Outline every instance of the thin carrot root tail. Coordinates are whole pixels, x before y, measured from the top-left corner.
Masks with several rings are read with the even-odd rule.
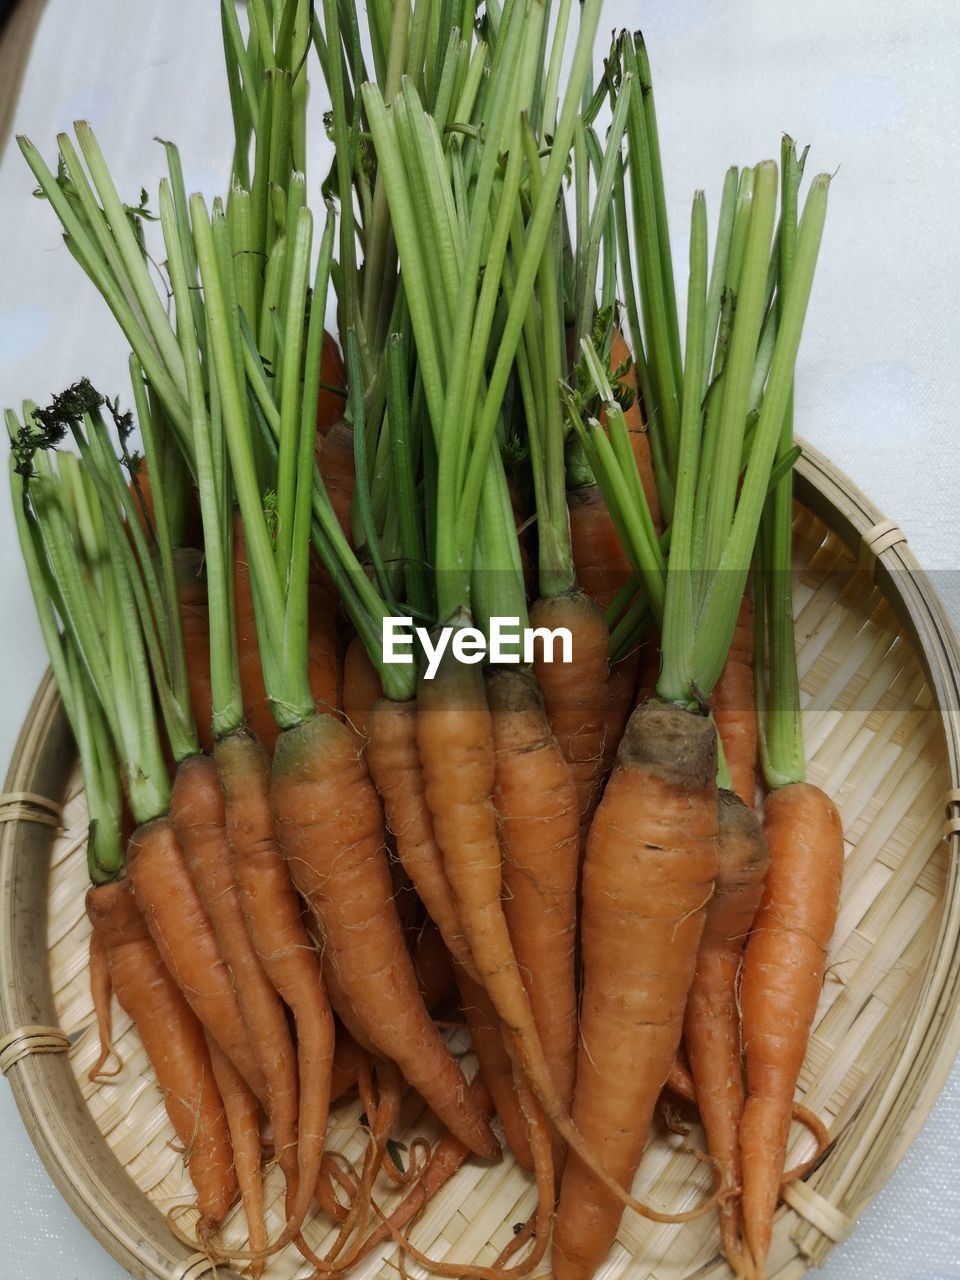
[[[763,1276],[772,1236],[772,1222],[778,1199],[789,1131],[790,1115],[784,1116],[778,1101],[755,1094],[748,1098],[741,1123],[741,1150],[751,1153],[743,1160],[743,1218],[746,1241],[759,1278]]]
[[[816,1145],[815,1153],[806,1160],[786,1171],[781,1178],[781,1187],[806,1176],[831,1144],[832,1138],[826,1125],[817,1115],[801,1104],[794,1103],[792,1118],[808,1130]]]
[[[86,1074],[91,1083],[103,1083],[117,1077],[124,1069],[124,1060],[113,1045],[111,1005],[112,989],[106,947],[100,934],[95,930],[90,934],[89,960],[91,993],[98,1030],[100,1049],[97,1060]],[[110,1070],[104,1070],[105,1063],[113,1055],[116,1066]]]

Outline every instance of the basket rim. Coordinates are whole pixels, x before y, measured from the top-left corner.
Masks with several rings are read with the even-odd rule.
[[[164,1219],[134,1184],[95,1127],[64,1056],[34,1054],[19,1061],[8,1077],[20,1114],[45,1167],[71,1209],[114,1258],[133,1275],[148,1280],[181,1276],[194,1256],[166,1230],[150,1233]],[[943,920],[923,977],[925,999],[917,1003],[923,1013],[906,1033],[902,1047],[873,1087],[886,1104],[853,1120],[807,1183],[855,1221],[878,1191],[923,1124],[960,1048],[960,1019],[943,1018],[943,1001],[960,1006],[960,960],[954,960],[960,939],[959,833],[949,836],[952,853]],[[960,641],[935,590],[905,540],[884,548],[874,561],[874,581],[895,609],[928,676],[943,725],[951,787],[960,787]],[[52,830],[19,820],[0,825],[0,1035],[26,1024],[56,1021],[46,965],[27,977],[21,952],[29,938],[30,921],[17,919],[11,908],[14,883],[30,862],[45,881]],[[48,670],[42,679],[15,744],[5,783],[6,791],[41,791],[58,777],[62,790],[73,751],[53,675]],[[820,452],[801,441],[803,451],[795,467],[797,499],[832,530],[856,559],[861,557],[865,537],[884,521],[881,511]],[[922,1104],[908,1107],[884,1148],[884,1173],[867,1186],[856,1185],[857,1155],[869,1149],[893,1113],[904,1085],[915,1073],[921,1081]],[[821,1263],[833,1242],[802,1220],[792,1237],[811,1264]],[[73,1137],[58,1105],[65,1098],[92,1129],[96,1154]],[[46,931],[33,929],[45,954]],[[217,1268],[226,1280],[237,1280],[234,1272]]]

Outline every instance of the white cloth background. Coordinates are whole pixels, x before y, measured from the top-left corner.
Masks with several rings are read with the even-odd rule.
[[[960,258],[957,235],[960,26],[955,0],[918,0],[909,6],[889,0],[685,0],[609,1],[602,28],[643,26],[653,62],[679,275],[684,276],[689,195],[702,186],[714,212],[726,166],[778,155],[781,130],[812,144],[811,166],[838,172],[798,376],[797,430],[833,458],[901,527],[960,615],[960,593],[950,592],[960,526],[955,505],[960,469],[955,441],[960,382]],[[188,187],[212,195],[223,188],[229,159],[229,119],[220,61],[218,4],[193,0],[50,0],[36,42],[15,122],[50,158],[56,133],[80,117],[92,121],[123,194],[135,201],[141,184],[154,193],[162,159],[155,135],[180,142]],[[0,408],[30,397],[41,401],[85,373],[107,392],[127,396],[124,348],[105,309],[62,246],[50,208],[31,197],[32,182],[12,139],[0,163]],[[960,1073],[955,1071],[921,1136],[846,1245],[834,1251],[825,1269],[828,1280],[946,1280],[960,1275]],[[29,1280],[114,1280],[123,1274],[66,1209],[30,1145],[8,1091],[0,1082],[0,1275]],[[8,500],[0,496],[0,763],[5,763],[46,661],[16,544]]]

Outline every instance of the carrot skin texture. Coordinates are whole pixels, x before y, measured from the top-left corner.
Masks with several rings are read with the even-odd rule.
[[[768,860],[761,826],[754,812],[730,791],[719,792],[718,869],[715,892],[707,908],[706,920],[684,1018],[684,1039],[696,1092],[697,1106],[706,1131],[707,1148],[716,1163],[725,1188],[738,1194],[741,1182],[739,1131],[744,1102],[737,982],[744,947],[760,900]],[[739,1194],[720,1201],[719,1209],[723,1249],[735,1270],[742,1264]]]
[[[102,1077],[102,1069],[113,1051],[112,1038],[112,1021],[111,1002],[112,990],[107,951],[102,934],[95,930],[90,934],[89,953],[89,966],[91,993],[98,1029],[100,1048],[97,1060],[87,1073],[87,1078],[92,1082]],[[111,1076],[119,1074],[122,1064],[104,1075]]]
[[[478,1061],[480,1077],[492,1097],[494,1108],[504,1129],[508,1144],[518,1164],[527,1171],[533,1171],[533,1158],[526,1126],[516,1089],[512,1061],[505,1045],[501,1022],[484,987],[458,966],[456,974],[460,995],[460,1002]]]
[[[571,546],[577,582],[581,590],[603,611],[609,606],[631,577],[632,567],[598,485],[593,483],[568,491],[567,499],[570,527]]]
[[[604,723],[603,755],[600,779],[605,783],[614,765],[618,749],[626,724],[635,705],[643,650],[639,647],[610,667],[607,689],[607,704]]]
[[[581,823],[589,823],[599,798],[602,775],[608,694],[608,631],[602,612],[588,597],[578,593],[570,593],[547,600],[538,600],[530,611],[530,626],[536,628],[569,628],[572,638],[572,662],[566,663],[556,660],[546,663],[542,643],[536,643],[533,667],[542,692],[547,716],[561,750],[571,769],[577,789]]]
[[[315,951],[302,922],[300,903],[276,838],[270,799],[270,763],[263,747],[245,729],[218,741],[215,758],[225,802],[226,827],[243,912],[253,946],[272,984],[294,1015],[299,1087],[297,1160],[298,1166],[297,1200],[287,1217],[296,1228],[306,1214],[319,1173],[328,1116],[334,1048],[334,1022]]]
[[[494,802],[500,817],[504,910],[516,958],[527,991],[541,1043],[549,1062],[556,1093],[568,1112],[572,1101],[577,1049],[576,951],[579,820],[577,794],[572,775],[547,721],[540,692],[532,675],[504,668],[488,677],[488,696],[492,713],[495,756]]]
[[[343,688],[343,713],[347,724],[361,739],[365,745],[367,734],[367,719],[374,704],[383,694],[380,677],[368,654],[363,642],[357,634],[348,643],[344,657]]]
[[[584,976],[573,1120],[609,1175],[628,1188],[639,1163],[657,1100],[675,1057],[716,867],[717,800],[715,731],[708,720],[656,701],[637,709],[628,724],[618,759],[591,827],[583,873],[582,943]],[[565,1166],[557,1215],[553,1261],[555,1280],[589,1280],[613,1243],[623,1208],[572,1151]]]
[[[266,1082],[251,1045],[227,966],[220,953],[214,929],[195,886],[171,821],[166,817],[138,827],[128,843],[127,868],[137,902],[149,930],[169,970],[194,1012],[230,1059],[261,1102],[267,1105]]]
[[[822,988],[828,946],[835,927],[843,870],[844,848],[842,826],[836,807],[826,794],[810,783],[793,783],[771,792],[764,803],[764,828],[769,854],[769,866],[760,907],[744,958],[740,997],[748,1092],[739,1136],[743,1171],[743,1211],[746,1239],[759,1276],[763,1275],[783,1170],[795,1091]]]
[[[378,797],[358,751],[354,736],[336,717],[319,715],[280,735],[274,759],[271,793],[277,833],[293,878],[321,926],[326,952],[364,1029],[382,1054],[393,1059],[447,1127],[458,1134],[477,1154],[493,1159],[498,1152],[497,1143],[423,1004],[395,906],[385,852],[383,819]]]
[[[298,1177],[297,1148],[298,1087],[296,1069],[296,1056],[283,1005],[257,955],[247,929],[227,835],[225,803],[214,758],[202,755],[182,762],[175,777],[169,814],[192,877],[214,929],[220,953],[230,973],[249,1038],[266,1082],[266,1099],[278,1160],[284,1173],[291,1205],[295,1195]],[[244,1112],[237,1097],[236,1116],[238,1123]]]
[[[366,758],[371,777],[383,802],[387,826],[395,837],[397,856],[455,961],[475,973],[453,893],[448,880],[427,800],[417,741],[417,707],[415,702],[399,703],[380,698],[370,709],[366,724],[367,737]]]
[[[268,1241],[264,1217],[264,1205],[258,1104],[256,1099],[233,1065],[216,1043],[207,1035],[207,1043],[215,1081],[222,1097],[234,1154],[234,1166],[248,1227],[250,1251],[266,1250]],[[255,1279],[262,1275],[264,1262],[259,1258],[251,1265],[251,1274]]]
[[[732,782],[732,790],[752,809],[756,799],[756,772],[758,753],[757,721],[754,694],[753,658],[754,654],[754,611],[752,599],[746,593],[741,603],[728,657],[710,699],[710,706],[722,743]]]
[[[215,1083],[203,1029],[168,971],[137,906],[128,880],[89,889],[86,899],[86,911],[106,950],[112,986],[122,1009],[133,1019],[155,1073],[167,1113],[178,1137],[187,1152],[190,1177],[198,1196],[201,1237],[221,1223],[238,1195],[231,1144],[223,1104]]]

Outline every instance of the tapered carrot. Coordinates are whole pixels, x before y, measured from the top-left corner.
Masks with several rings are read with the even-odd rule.
[[[827,1127],[820,1117],[808,1108],[795,1101],[792,1108],[792,1119],[807,1129],[816,1146],[814,1154],[806,1160],[786,1171],[781,1180],[781,1186],[803,1177],[831,1144],[831,1137]],[[672,1067],[665,1088],[679,1099],[695,1105],[697,1101],[696,1091],[688,1068],[678,1056]]]
[[[100,1050],[97,1060],[87,1073],[87,1078],[92,1082],[114,1077],[122,1071],[124,1062],[114,1048],[112,1040],[111,996],[112,992],[108,958],[104,941],[100,933],[93,931],[90,936],[89,951],[90,987],[98,1030]],[[117,1065],[110,1071],[102,1070],[111,1053],[115,1056]]]
[[[391,1237],[391,1229],[400,1230],[416,1219],[437,1192],[459,1171],[470,1153],[467,1147],[449,1131],[445,1131],[435,1146],[423,1171],[405,1198],[389,1216],[389,1227],[385,1221],[372,1231],[365,1241],[362,1250],[354,1261],[358,1261],[372,1249]],[[492,1098],[482,1078],[478,1077],[472,1082],[471,1089],[480,1107],[488,1117],[492,1117],[494,1110]]]
[[[744,1100],[737,982],[745,943],[760,901],[767,856],[760,823],[752,811],[730,791],[719,792],[718,867],[715,892],[709,903],[694,976],[684,1017],[684,1038],[696,1091],[697,1104],[706,1133],[708,1151],[716,1163],[725,1195],[719,1205],[723,1249],[736,1273],[745,1269],[740,1238],[740,1178],[739,1130]]]
[[[754,645],[754,610],[751,598],[745,593],[741,604],[727,660],[710,699],[710,706],[719,732],[732,782],[732,790],[751,808],[756,800],[756,775],[758,744],[756,707],[754,697],[753,653]]]
[[[567,628],[572,638],[572,661],[563,662],[555,644],[553,662],[547,662],[545,646],[538,642],[535,648],[534,670],[541,688],[548,719],[564,756],[571,768],[576,786],[581,822],[589,822],[599,797],[606,721],[608,668],[607,654],[609,635],[602,613],[587,596],[571,593],[536,602],[530,613],[530,627],[548,629]]]
[[[770,861],[761,904],[745,954],[740,995],[748,1090],[739,1137],[743,1174],[743,1212],[746,1240],[759,1275],[763,1273],[783,1170],[794,1094],[822,987],[827,948],[835,926],[841,884],[844,850],[841,822],[834,803],[818,788],[810,783],[791,783],[772,792],[764,803],[764,827]]]
[[[521,1167],[529,1171],[533,1170],[533,1158],[526,1126],[515,1087],[513,1065],[505,1045],[502,1024],[484,987],[469,977],[465,970],[458,968],[456,974],[461,1006],[478,1060],[480,1075],[491,1096],[514,1158]]]
[[[579,588],[605,611],[632,576],[632,567],[597,484],[588,484],[569,491],[567,497],[570,526],[570,541]]]
[[[622,741],[617,765],[592,823],[583,873],[581,1024],[573,1120],[609,1175],[624,1187],[630,1184],[644,1149],[655,1104],[674,1060],[716,868],[716,737],[710,721],[666,704],[653,701],[635,710]],[[556,1224],[553,1267],[556,1280],[589,1280],[613,1243],[623,1208],[573,1151],[564,1172]]]
[[[267,1106],[266,1080],[251,1045],[229,973],[218,948],[215,932],[194,885],[172,824],[166,817],[137,827],[128,845],[127,868],[136,899],[151,934],[169,970],[194,1012],[232,1061],[258,1098]]]
[[[131,892],[128,880],[90,889],[86,901],[86,911],[106,950],[112,986],[121,1007],[133,1020],[155,1073],[167,1113],[184,1149],[201,1216],[199,1234],[202,1241],[222,1222],[238,1194],[232,1150],[222,1101],[216,1087],[202,1028],[167,970]]]
[[[271,794],[277,833],[293,877],[323,930],[326,952],[366,1033],[381,1052],[397,1062],[409,1083],[421,1093],[437,1115],[481,1156],[496,1156],[497,1144],[475,1102],[466,1097],[462,1072],[454,1063],[424,1007],[392,897],[389,871],[383,851],[383,820],[375,790],[357,753],[354,735],[332,715],[312,717],[280,735],[274,759]]]
[[[250,1252],[256,1253],[267,1249],[267,1234],[264,1219],[264,1205],[258,1104],[256,1099],[230,1060],[208,1034],[206,1039],[215,1081],[222,1097],[234,1155],[234,1166],[247,1222]],[[251,1264],[251,1276],[258,1277],[262,1275],[264,1263],[259,1257]]]
[[[283,1004],[257,956],[247,928],[226,830],[225,803],[213,757],[201,756],[181,762],[175,777],[170,808],[170,818],[200,898],[212,924],[221,956],[228,969],[253,1050],[266,1083],[266,1103],[277,1157],[287,1185],[289,1206],[294,1202],[298,1181],[297,1134],[298,1090],[295,1053]]]
[[[759,617],[756,686],[764,779],[770,791],[764,805],[764,828],[770,861],[760,907],[744,957],[740,996],[747,1093],[740,1133],[744,1234],[757,1279],[763,1280],[785,1160],[793,1100],[823,984],[827,949],[835,927],[843,872],[844,846],[841,818],[831,799],[807,780],[791,586],[793,488],[789,469],[765,497],[755,587]],[[783,333],[784,315],[795,309],[808,286],[813,264],[807,247],[813,207],[816,245],[826,208],[826,178],[814,178],[798,225],[798,193],[802,163],[791,138],[782,138],[782,203],[778,289],[779,332]],[[783,378],[776,453],[783,461],[793,444],[792,381]]]
[[[417,743],[417,707],[415,702],[398,702],[380,698],[370,709],[366,719],[366,759],[371,777],[383,801],[387,823],[396,840],[397,854],[454,960],[475,976],[475,970],[459,919],[456,903],[444,868],[442,854],[436,840],[431,814],[426,800],[423,775]]]
[[[307,1211],[319,1173],[328,1114],[334,1049],[334,1025],[329,1003],[321,980],[318,959],[301,919],[299,901],[275,835],[269,788],[270,764],[263,747],[244,729],[217,742],[216,761],[225,800],[226,827],[244,916],[256,952],[273,985],[294,1014],[299,1085],[298,1134],[298,1201],[288,1216],[292,1229],[297,1229]]]
[[[351,514],[354,488],[356,484],[353,430],[351,426],[340,418],[327,432],[322,443],[318,442],[318,461],[320,474],[331,504],[346,538],[352,545]]]
[[[344,658],[343,685],[343,711],[346,722],[364,741],[367,735],[367,719],[372,706],[383,694],[382,686],[378,672],[372,662],[360,637],[355,635],[347,646]]]
[[[572,1103],[577,1041],[577,1014],[575,968],[577,917],[576,893],[579,867],[579,816],[576,789],[568,766],[547,721],[540,692],[533,677],[518,669],[502,668],[489,675],[487,689],[492,716],[495,756],[494,802],[500,819],[504,909],[516,960],[529,995],[534,1021],[550,1066],[555,1092],[567,1111]]]

